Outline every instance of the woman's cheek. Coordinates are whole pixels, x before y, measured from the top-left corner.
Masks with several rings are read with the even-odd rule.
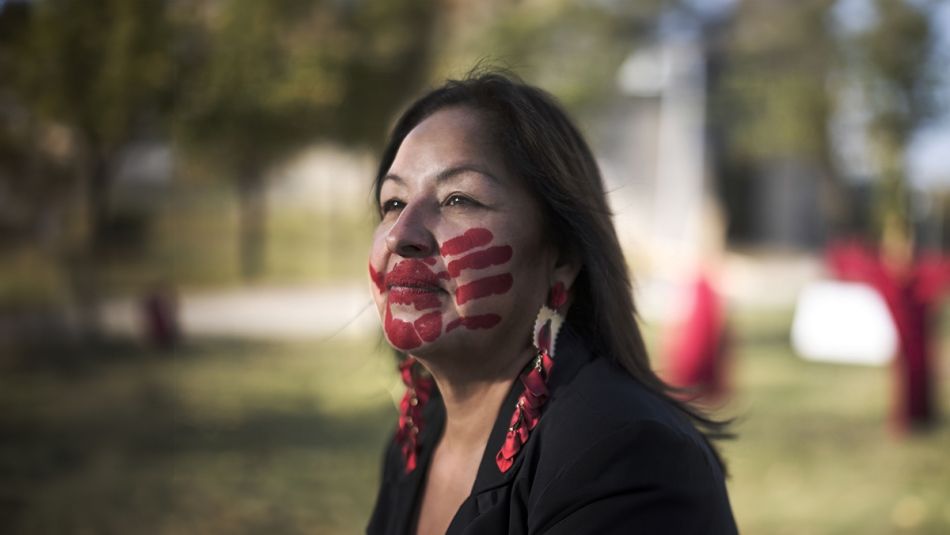
[[[384,273],[375,269],[371,261],[368,266],[370,280],[373,285],[375,289],[377,294],[382,295],[384,288]]]
[[[370,250],[368,265],[368,273],[372,286],[374,300],[379,300],[384,292],[384,281],[386,269],[389,259],[390,254],[385,241],[389,228],[380,224],[374,233],[372,246]]]

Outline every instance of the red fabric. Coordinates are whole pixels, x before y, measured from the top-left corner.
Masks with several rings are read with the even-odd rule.
[[[431,378],[416,376],[413,371],[416,360],[412,357],[408,357],[399,364],[401,379],[408,388],[400,403],[400,415],[395,440],[400,445],[404,460],[406,473],[412,472],[416,468],[418,452],[418,436],[424,424],[422,412],[425,403],[429,401],[434,384]]]
[[[142,305],[144,316],[145,331],[150,342],[161,349],[169,349],[175,347],[181,335],[178,320],[178,310],[174,294],[170,291],[163,289],[156,289],[145,296]]]
[[[937,254],[924,255],[902,270],[889,266],[873,251],[856,243],[839,244],[829,248],[827,261],[834,274],[840,279],[865,283],[877,290],[886,303],[898,334],[900,350],[895,362],[896,382],[896,395],[893,413],[894,423],[900,431],[912,426],[931,423],[936,416],[930,340],[931,309],[936,306],[950,282],[950,259]]]
[[[722,394],[726,391],[725,380],[725,319],[720,299],[706,274],[699,274],[691,286],[690,291],[692,302],[678,337],[671,344],[667,357],[669,382],[675,386],[688,389],[697,396],[714,397]]]

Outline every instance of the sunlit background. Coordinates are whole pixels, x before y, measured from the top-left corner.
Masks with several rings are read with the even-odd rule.
[[[941,300],[950,290],[950,3],[936,0],[548,0],[267,0],[0,0],[0,533],[362,533],[374,500],[382,450],[394,426],[401,387],[370,301],[365,265],[374,220],[370,184],[383,138],[399,110],[423,90],[480,64],[505,67],[558,96],[592,143],[606,181],[656,369],[672,382],[705,391],[718,416],[732,418],[736,439],[720,444],[729,466],[732,505],[742,533],[949,533],[950,514],[950,315]],[[931,393],[928,416],[903,412],[906,384],[906,339],[923,340],[923,375]]]

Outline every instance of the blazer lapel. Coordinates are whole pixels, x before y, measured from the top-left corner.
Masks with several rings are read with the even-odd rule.
[[[496,463],[496,455],[504,443],[511,418],[524,387],[519,377],[514,383],[498,413],[481,460],[471,496],[476,498],[479,511],[492,504],[485,497],[479,500],[478,496],[509,483],[519,471],[522,463],[523,455],[516,456],[513,464],[507,472],[502,473]],[[569,326],[565,325],[558,337],[554,364],[548,383],[551,398],[547,402],[552,403],[562,389],[592,357]],[[529,444],[536,434],[532,432],[528,439]],[[542,411],[542,422],[545,415]]]

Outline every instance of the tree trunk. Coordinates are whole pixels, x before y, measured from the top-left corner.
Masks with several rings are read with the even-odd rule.
[[[907,238],[911,238],[913,215],[910,211],[909,193],[906,186],[906,179],[903,167],[904,156],[903,149],[907,141],[890,132],[878,132],[875,137],[875,151],[880,172],[880,176],[876,184],[875,193],[875,216],[878,236],[882,237],[889,225],[899,225],[901,231],[907,233]]]
[[[825,159],[819,163],[819,186],[820,194],[819,199],[821,212],[826,223],[825,242],[832,241],[856,232],[855,217],[852,206],[847,202],[847,196],[842,184],[835,174],[830,159]]]
[[[109,206],[108,199],[111,180],[108,157],[104,156],[97,148],[93,147],[86,154],[84,160],[84,176],[81,181],[83,188],[84,215],[86,222],[86,232],[68,262],[70,285],[77,304],[78,335],[85,341],[94,342],[99,341],[102,336],[101,305],[101,283],[99,269],[99,256],[107,230]]]
[[[254,166],[248,166],[243,171],[238,183],[239,205],[239,241],[238,246],[241,277],[246,281],[255,280],[264,273],[264,256],[266,245],[266,201],[263,181],[260,172]]]

